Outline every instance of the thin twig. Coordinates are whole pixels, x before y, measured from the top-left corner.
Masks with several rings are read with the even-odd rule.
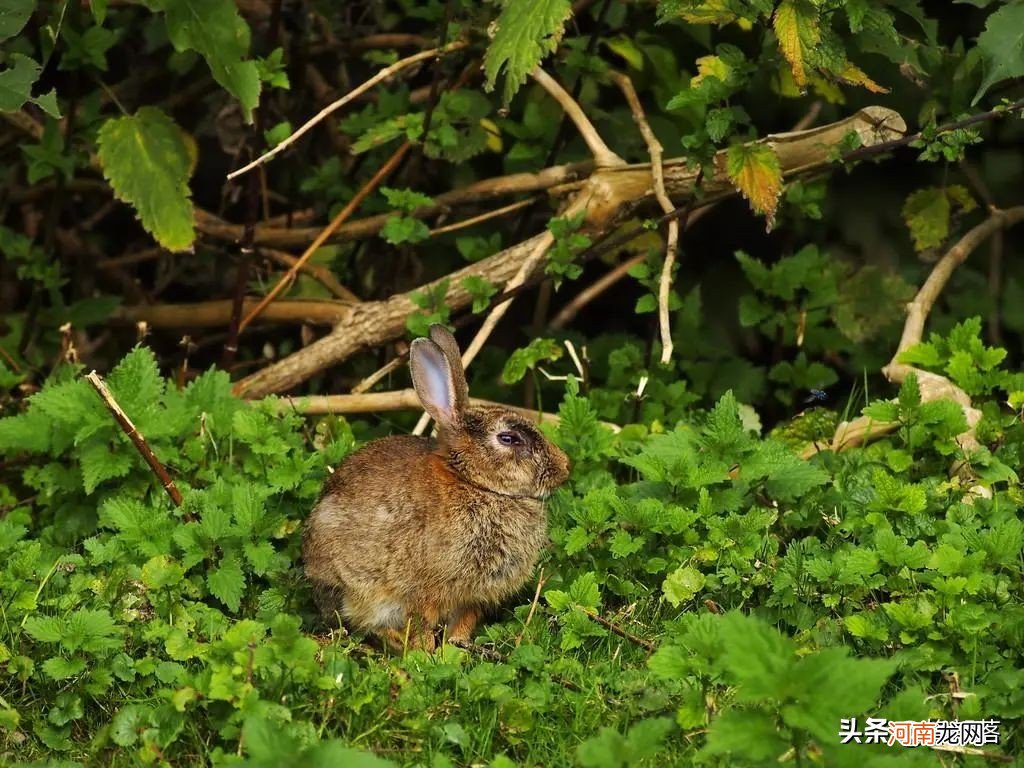
[[[180,507],[183,501],[182,496],[164,466],[156,456],[134,424],[117,402],[110,391],[97,372],[94,370],[85,377],[95,389],[115,419],[159,480],[175,506]]]
[[[239,333],[253,321],[295,277],[299,270],[342,223],[348,219],[366,197],[370,195],[395,168],[412,146],[410,142],[405,142],[399,147],[366,184],[362,187],[310,245],[302,255],[271,290],[243,320],[239,326]]]
[[[592,620],[613,633],[646,650],[653,653],[657,647],[654,643],[634,635],[621,627],[602,617],[597,613],[590,610],[585,610],[586,615]]]
[[[546,581],[543,566],[538,576],[537,584],[534,596],[526,619],[522,629],[518,635],[515,642],[515,646],[519,647],[528,628],[535,614],[539,601],[542,589]]]
[[[590,151],[598,168],[624,166],[625,162],[608,147],[578,103],[569,93],[542,68],[538,66],[530,73],[534,80],[551,96],[555,99],[573,122]]]
[[[665,189],[663,163],[662,165],[663,148],[651,129],[631,80],[624,74],[612,71],[610,75],[622,91],[632,112],[633,118],[644,139],[650,156],[655,198],[666,215],[675,209]],[[673,217],[669,219],[665,256],[659,281],[658,301],[659,309],[659,324],[662,346],[660,362],[666,364],[670,363],[674,349],[669,320],[669,305],[672,283],[672,273],[678,251],[679,231],[679,220]]]
[[[247,165],[228,174],[227,178],[231,180],[265,163],[291,145],[318,123],[360,95],[409,66],[466,47],[466,42],[456,41],[443,47],[422,51],[400,60],[382,70],[359,86],[330,104],[301,126],[285,140]]]
[[[361,394],[367,392],[375,386],[381,380],[402,366],[405,362],[408,356],[408,348],[405,348],[402,353],[393,358],[384,365],[361,381],[351,389],[351,394]]]
[[[994,761],[1008,764],[1013,762],[1013,758],[1008,755],[986,751],[978,748],[956,745],[925,745],[937,751],[949,752],[957,754],[975,756]]]
[[[571,323],[583,308],[627,276],[629,271],[646,260],[646,254],[641,253],[621,262],[593,283],[582,290],[567,304],[562,308],[549,324],[552,329],[559,330]]]
[[[430,230],[430,236],[435,236],[470,227],[488,220],[506,215],[530,206],[540,199],[540,196],[535,196],[525,200],[516,202],[457,222]]]

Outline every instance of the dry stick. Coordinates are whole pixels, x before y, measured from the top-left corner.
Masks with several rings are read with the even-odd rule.
[[[918,377],[923,402],[949,398],[961,405],[969,426],[968,431],[956,438],[961,447],[968,452],[979,446],[973,431],[981,415],[972,405],[969,396],[945,377],[898,362],[899,355],[922,340],[926,320],[934,304],[957,267],[985,240],[1000,231],[1024,220],[1024,206],[991,211],[989,218],[966,233],[936,264],[915,297],[907,306],[907,316],[899,345],[891,360],[881,371],[892,383],[903,383],[911,373]],[[840,423],[833,438],[827,446],[810,445],[802,454],[807,458],[825,448],[835,451],[858,445],[870,438],[892,432],[900,426],[896,423],[876,421],[864,416],[849,422]]]
[[[515,646],[519,647],[536,611],[543,586],[546,581],[543,566],[540,571],[534,596],[525,622],[523,628],[516,638]]]
[[[429,236],[435,236],[470,227],[488,220],[506,215],[530,206],[540,199],[539,195],[533,197],[456,222],[429,230]]]
[[[555,186],[576,180],[593,171],[594,164],[591,160],[546,168],[536,172],[524,172],[486,179],[436,195],[431,203],[418,208],[409,215],[415,218],[424,219],[461,205],[478,205],[483,202],[515,195],[545,192]],[[320,227],[291,227],[280,216],[260,224],[256,234],[256,244],[290,248],[304,247],[320,233]],[[382,213],[354,220],[343,225],[332,235],[335,241],[350,241],[372,237],[378,233],[393,213]],[[203,234],[220,240],[237,241],[242,235],[242,226],[225,221],[207,211],[197,208],[195,212],[195,227]],[[307,221],[313,217],[303,211],[302,220]]]
[[[544,70],[538,66],[531,73],[531,77],[551,96],[556,100],[577,128],[593,157],[597,167],[613,167],[627,165],[624,161],[608,147],[575,99],[556,81]]]
[[[85,377],[95,389],[115,419],[159,480],[176,507],[180,507],[183,501],[182,496],[164,466],[155,455],[131,420],[116,401],[98,373],[94,370]]]
[[[586,615],[592,620],[604,627],[613,633],[641,647],[650,652],[654,652],[657,646],[652,642],[639,637],[630,633],[621,627],[602,617],[593,611],[585,610]]]
[[[361,394],[367,392],[385,377],[399,368],[404,363],[407,356],[408,349],[405,349],[403,354],[400,354],[393,358],[382,366],[376,371],[365,378],[351,389],[351,394]]]
[[[404,69],[414,64],[464,48],[467,43],[460,41],[456,41],[443,47],[422,51],[398,61],[382,70],[362,84],[327,106],[282,142],[250,163],[228,174],[227,178],[231,180],[265,163],[291,145],[318,123],[366,91]]]
[[[397,149],[366,184],[362,187],[310,245],[274,287],[244,319],[239,326],[239,333],[253,321],[295,277],[299,270],[342,223],[347,220],[358,207],[396,167],[411,147],[411,143],[407,141]]]
[[[654,194],[663,212],[667,214],[675,209],[666,191],[662,161],[663,148],[651,129],[631,80],[622,73],[611,71],[610,75],[622,91],[632,112],[633,118],[645,141],[651,160]],[[659,305],[659,324],[662,346],[660,362],[666,364],[670,363],[674,349],[669,320],[669,301],[672,283],[672,271],[678,252],[679,228],[679,219],[674,217],[669,220],[665,256],[659,281],[658,301]]]
[[[647,258],[646,254],[642,253],[636,255],[617,265],[593,283],[581,291],[567,304],[560,311],[549,323],[549,327],[556,330],[560,330],[573,321],[583,308],[627,276],[630,269],[644,262]]]

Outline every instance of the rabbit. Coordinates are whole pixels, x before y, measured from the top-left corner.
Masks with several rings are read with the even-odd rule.
[[[545,499],[568,479],[570,465],[568,455],[548,441],[525,416],[505,407],[472,407],[456,339],[443,325],[433,325],[427,338],[413,340],[409,354],[413,386],[423,407],[437,424],[437,439],[407,435],[375,439],[347,458],[329,478],[303,529],[303,562],[323,619],[336,624],[339,616],[353,627],[376,635],[395,648],[411,647],[434,651],[436,625],[446,623],[449,641],[467,644],[483,611],[517,592],[530,577],[542,548],[548,542]]]

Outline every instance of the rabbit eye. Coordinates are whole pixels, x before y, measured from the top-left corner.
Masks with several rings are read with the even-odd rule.
[[[524,440],[518,433],[510,431],[505,431],[497,434],[497,439],[502,445],[509,446],[524,445]]]

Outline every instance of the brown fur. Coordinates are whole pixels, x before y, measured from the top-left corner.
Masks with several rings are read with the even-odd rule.
[[[329,479],[305,527],[303,543],[305,570],[324,618],[336,621],[339,616],[357,628],[372,631],[398,646],[408,637],[410,645],[433,649],[433,628],[440,622],[447,623],[452,640],[469,640],[481,611],[516,592],[529,579],[546,538],[545,497],[568,478],[568,458],[519,415],[501,408],[465,409],[464,377],[453,338],[438,345],[436,335],[447,331],[432,329],[431,355],[438,349],[452,369],[448,390],[455,415],[427,406],[438,421],[439,439],[399,435],[372,441],[348,458]],[[504,446],[494,435],[512,429],[524,438],[524,446]],[[413,348],[414,381],[426,407],[424,372],[415,368],[422,359]]]

